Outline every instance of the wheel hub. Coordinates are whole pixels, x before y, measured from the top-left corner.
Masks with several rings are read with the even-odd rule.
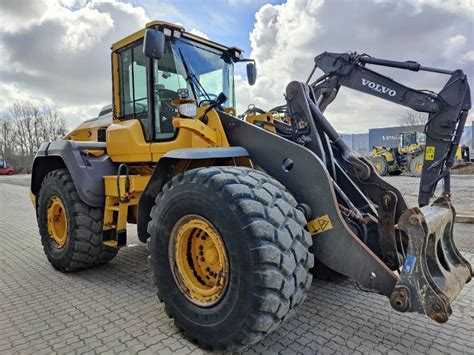
[[[50,198],[48,203],[47,214],[47,218],[48,232],[51,238],[59,248],[63,248],[67,240],[68,230],[68,222],[66,212],[63,203],[59,197],[55,196]]]
[[[417,172],[420,173],[422,172],[423,162],[417,162],[415,167]]]
[[[374,165],[378,173],[379,172],[382,170],[382,167],[380,163],[379,162],[375,162]]]
[[[203,217],[196,215],[188,215],[181,218],[175,225],[171,234],[169,251],[170,265],[175,281],[185,296],[193,303],[202,307],[208,307],[217,303],[223,296],[227,287],[229,276],[228,260],[225,245],[216,228]]]

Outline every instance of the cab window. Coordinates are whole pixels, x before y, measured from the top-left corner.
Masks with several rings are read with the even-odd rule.
[[[118,52],[119,58],[120,88],[120,100],[121,114],[122,118],[136,118],[140,120],[142,124],[145,133],[145,137],[149,139],[148,107],[147,86],[147,80],[146,59],[143,53],[143,44],[141,40],[132,45],[123,49]]]
[[[167,41],[164,54],[162,58],[154,61],[153,70],[154,103],[155,117],[155,140],[170,140],[175,136],[176,130],[172,124],[173,117],[177,115],[177,110],[172,105],[171,100],[178,99],[178,89],[188,89],[188,93],[193,93],[184,76],[184,68],[181,68],[181,61],[174,56],[177,54],[172,51],[170,43]]]

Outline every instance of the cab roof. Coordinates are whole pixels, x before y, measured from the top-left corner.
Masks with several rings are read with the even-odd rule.
[[[242,49],[235,47],[228,47],[210,40],[191,33],[186,31],[184,27],[180,25],[170,23],[163,21],[158,20],[147,23],[143,29],[141,29],[134,33],[114,43],[111,48],[113,52],[131,43],[136,41],[144,37],[145,32],[147,28],[163,27],[168,28],[174,30],[180,30],[182,37],[211,46],[219,50],[225,51],[231,49],[235,50],[241,53]]]

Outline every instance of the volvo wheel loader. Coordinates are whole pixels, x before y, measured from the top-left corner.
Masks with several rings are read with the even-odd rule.
[[[255,343],[274,330],[302,304],[312,281],[310,270],[316,267],[349,277],[365,289],[385,295],[393,308],[399,311],[423,313],[438,322],[446,322],[451,312],[451,303],[471,276],[471,267],[454,246],[452,234],[455,211],[449,196],[449,173],[451,158],[470,106],[466,76],[460,71],[453,72],[446,88],[430,102],[431,119],[427,129],[428,144],[436,147],[431,158],[426,154],[420,194],[420,207],[409,208],[398,190],[380,178],[369,160],[356,157],[343,142],[323,115],[312,88],[304,83],[292,81],[286,89],[288,113],[303,131],[291,130],[299,139],[293,141],[236,118],[233,67],[246,61],[249,83],[255,82],[255,63],[243,57],[240,49],[218,44],[185,31],[181,26],[156,21],[111,46],[113,100],[111,110],[67,135],[65,139],[43,144],[34,159],[30,196],[36,211],[44,251],[51,264],[60,271],[71,272],[110,261],[127,242],[126,224],[135,222],[140,240],[148,245],[153,279],[166,312],[184,334],[204,348],[218,350],[240,349]],[[436,184],[442,178],[446,184],[443,195],[430,204]],[[462,100],[453,100],[452,92],[463,94]]]
[[[407,171],[414,176],[420,176],[422,171],[423,160],[425,141],[426,137],[424,133],[414,131],[412,132],[401,132],[399,136],[399,146],[390,148],[383,146],[376,146],[372,147],[372,161],[376,170],[381,176],[390,175],[399,175],[405,171]]]

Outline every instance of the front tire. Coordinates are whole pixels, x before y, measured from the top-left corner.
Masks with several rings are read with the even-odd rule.
[[[177,176],[167,183],[156,199],[148,229],[151,236],[149,243],[150,255],[153,278],[168,315],[173,318],[177,328],[203,348],[215,350],[235,350],[254,344],[279,326],[303,301],[313,278],[308,272],[314,262],[314,256],[308,251],[312,243],[310,234],[305,230],[306,218],[296,207],[296,202],[281,184],[264,173],[252,169],[237,167],[215,167],[194,169]],[[212,265],[221,265],[222,271],[227,262],[227,272],[219,271],[221,291],[213,292],[207,278],[206,270],[213,275]],[[211,250],[202,245],[200,238],[208,242],[207,234],[215,234],[213,244],[219,246]],[[189,236],[182,245],[186,248],[184,255],[178,246],[179,240],[184,236]],[[189,226],[201,227],[202,232],[186,233]],[[214,262],[208,269],[204,263],[208,262],[208,254]],[[188,281],[193,279],[202,284],[203,292],[199,291],[200,284]],[[216,252],[221,246],[225,252]]]
[[[377,172],[380,176],[384,176],[387,175],[389,168],[387,160],[382,156],[377,156],[372,159],[372,161],[374,166]]]
[[[118,249],[102,245],[102,230],[103,210],[86,205],[80,198],[70,175],[66,168],[50,172],[44,179],[40,189],[38,201],[38,224],[44,251],[50,263],[57,269],[63,272],[75,271],[107,262],[113,259],[117,253]]]

